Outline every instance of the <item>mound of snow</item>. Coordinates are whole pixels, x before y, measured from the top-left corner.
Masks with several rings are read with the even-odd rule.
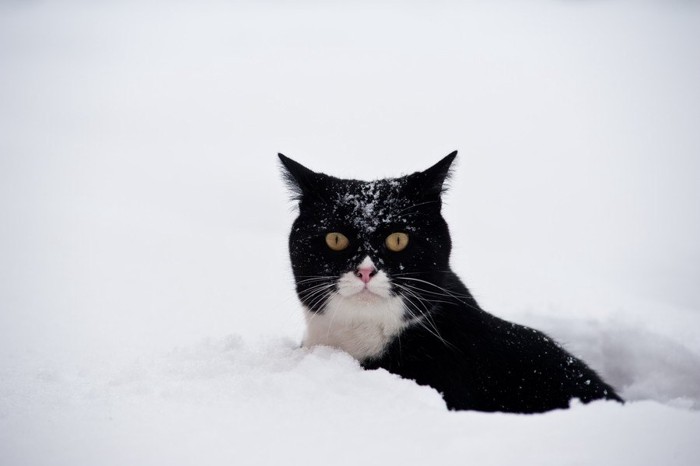
[[[247,344],[241,337],[234,336],[207,341],[135,361],[100,365],[39,367],[26,361],[2,372],[0,420],[0,463],[9,465],[238,464],[463,464],[470,458],[481,464],[511,464],[515,462],[550,464],[602,462],[608,464],[691,464],[700,457],[695,435],[700,429],[700,414],[647,401],[627,403],[600,402],[535,416],[447,411],[438,393],[383,371],[365,371],[347,354],[325,347],[305,351],[289,340],[265,340]]]
[[[531,316],[527,319],[537,327],[544,330],[554,336],[576,355],[580,356],[610,383],[617,388],[625,399],[630,401],[651,399],[669,404],[697,409],[700,408],[700,356],[686,345],[677,340],[640,326],[612,320],[604,322],[593,320],[570,319],[539,316]]]

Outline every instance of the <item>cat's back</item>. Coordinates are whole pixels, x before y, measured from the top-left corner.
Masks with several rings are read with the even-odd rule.
[[[502,320],[467,302],[440,303],[431,314],[432,321],[423,326],[415,326],[402,333],[379,360],[366,363],[366,367],[382,367],[423,384],[431,385],[442,393],[450,409],[469,409],[485,411],[502,411],[532,413],[567,407],[572,397],[587,402],[597,399],[621,400],[614,390],[583,362],[569,353],[544,333],[527,327]]]

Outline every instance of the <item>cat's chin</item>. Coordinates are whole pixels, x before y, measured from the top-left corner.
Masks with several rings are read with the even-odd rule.
[[[349,296],[346,296],[346,299],[352,300],[357,302],[366,303],[375,303],[386,300],[388,298],[372,291],[367,288],[365,288],[359,292]]]

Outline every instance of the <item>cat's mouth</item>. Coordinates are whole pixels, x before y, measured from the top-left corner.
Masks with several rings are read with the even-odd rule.
[[[385,272],[377,269],[368,256],[355,270],[347,272],[341,275],[337,283],[338,289],[338,293],[345,298],[351,298],[359,301],[366,302],[375,301],[388,298],[391,296],[390,290],[391,286],[389,278]]]
[[[344,284],[340,290],[340,295],[348,299],[352,299],[364,302],[373,302],[386,299],[390,296],[387,291],[387,287],[385,286],[374,284],[363,284],[355,282],[350,284]]]

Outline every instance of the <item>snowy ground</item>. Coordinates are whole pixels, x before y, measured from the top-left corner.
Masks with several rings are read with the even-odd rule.
[[[178,464],[592,464],[700,464],[700,189],[696,183],[700,168],[700,56],[700,5],[694,2],[568,1],[506,2],[197,2],[7,2],[0,8],[0,465]],[[303,327],[286,256],[286,233],[294,215],[279,177],[275,154],[281,151],[316,169],[347,177],[371,178],[423,169],[453,149],[460,149],[459,165],[445,209],[455,244],[452,263],[485,308],[497,315],[546,330],[591,364],[630,401],[624,406],[605,402],[536,416],[447,412],[437,392],[381,371],[364,372],[348,355],[325,348],[298,350]]]

